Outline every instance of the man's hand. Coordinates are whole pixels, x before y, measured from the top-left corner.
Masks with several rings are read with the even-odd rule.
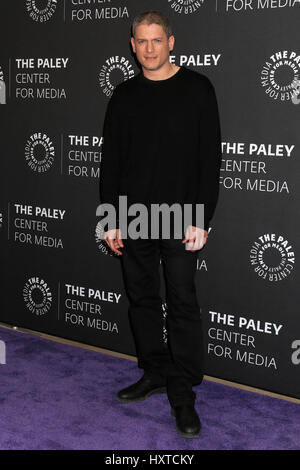
[[[124,247],[121,236],[121,230],[119,229],[113,229],[104,233],[104,239],[111,249],[111,250],[120,255],[122,255],[122,252],[117,249],[121,247],[123,248]]]
[[[185,247],[186,249],[193,252],[200,249],[205,245],[207,241],[208,233],[207,231],[194,226],[189,225],[186,230],[185,234],[185,238],[181,242],[184,243],[188,242],[186,246]]]

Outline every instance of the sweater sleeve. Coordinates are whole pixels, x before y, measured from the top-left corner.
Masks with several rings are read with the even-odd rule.
[[[219,182],[220,170],[222,159],[221,136],[219,113],[215,90],[210,80],[206,76],[203,98],[203,105],[201,110],[200,125],[200,169],[197,204],[204,204],[204,229],[208,231],[210,221],[215,211],[219,194]],[[196,220],[194,215],[192,223],[196,226]]]
[[[109,228],[108,223],[102,228],[106,231],[115,228],[119,228],[119,219],[118,202],[121,171],[121,147],[120,143],[121,139],[120,128],[120,114],[118,111],[118,86],[116,86],[108,103],[104,119],[103,132],[103,140],[101,157],[100,176],[100,204],[109,203],[114,206],[116,213],[116,226]]]

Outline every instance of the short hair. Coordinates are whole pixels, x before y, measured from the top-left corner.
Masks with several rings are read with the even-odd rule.
[[[136,27],[141,24],[145,24],[149,25],[154,23],[160,25],[164,30],[166,34],[168,39],[172,34],[172,28],[169,20],[167,16],[163,13],[159,11],[152,10],[137,14],[134,18],[132,25],[132,34],[134,38],[135,36]]]

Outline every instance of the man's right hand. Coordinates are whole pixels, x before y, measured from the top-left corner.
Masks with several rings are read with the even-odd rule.
[[[104,239],[111,249],[111,250],[120,255],[122,255],[122,252],[117,249],[121,247],[123,248],[124,247],[121,236],[121,230],[119,229],[113,229],[104,233]]]

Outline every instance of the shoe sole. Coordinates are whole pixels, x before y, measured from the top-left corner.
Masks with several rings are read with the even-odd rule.
[[[129,399],[130,398],[121,398],[117,396],[117,400],[121,403],[129,403],[143,401],[152,395],[158,393],[166,393],[166,387],[162,387],[154,389],[143,396],[142,397]]]
[[[186,438],[199,438],[201,433],[201,426],[199,432],[195,433],[185,433],[180,430],[176,423],[176,430],[179,435]],[[176,418],[176,416],[175,412],[172,407],[171,410],[171,415]]]

